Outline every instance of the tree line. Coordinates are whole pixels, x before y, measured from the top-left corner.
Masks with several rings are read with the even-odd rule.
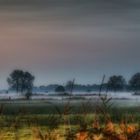
[[[123,76],[120,75],[118,76],[115,75],[110,77],[108,81],[106,87],[107,85],[108,90],[112,90],[116,91],[125,89],[128,90],[132,90],[136,91],[140,90],[140,73],[137,73],[133,75],[127,83],[125,79]]]
[[[34,84],[35,76],[33,76],[30,72],[21,70],[14,70],[9,76],[7,79],[7,81],[9,85],[9,89],[12,90],[16,91],[18,93],[25,94],[27,97],[28,98],[31,96],[33,88],[34,88]],[[133,75],[127,83],[125,79],[122,75],[116,75],[110,76],[107,82],[106,83],[102,83],[102,90],[113,91],[117,92],[115,91],[129,90],[133,90],[137,91],[140,90],[140,73],[137,73]],[[75,80],[71,81],[68,81],[66,85],[65,86],[59,85],[55,85],[54,87],[55,87],[54,91],[59,92],[63,91],[67,91],[71,92],[76,89],[78,90],[79,89],[87,90],[87,92],[93,91],[94,89],[99,90],[101,86],[101,84],[99,85],[81,85],[75,84]],[[43,85],[42,87],[39,88],[43,88]],[[44,88],[45,90],[45,85]],[[53,85],[51,86],[53,87]]]
[[[84,85],[74,84],[74,87],[73,87],[76,92],[76,90],[79,91],[85,91],[89,92],[94,91],[99,91],[101,87],[103,89],[101,90],[111,91],[117,92],[118,91],[131,91],[129,90],[135,91],[139,91],[140,89],[140,73],[135,73],[137,74],[134,74],[128,82],[125,79],[122,75],[116,75],[110,76],[107,82],[105,83],[104,83],[97,85],[96,84],[92,85]],[[69,91],[70,88],[69,88],[72,83],[69,81],[65,86],[59,85],[55,88],[56,93],[57,92],[60,92]]]

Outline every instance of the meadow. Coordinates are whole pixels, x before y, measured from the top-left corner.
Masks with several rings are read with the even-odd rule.
[[[111,140],[138,140],[139,136],[140,108],[139,106],[127,106],[123,107],[113,105],[111,99],[106,98],[102,98],[100,102],[94,102],[89,100],[75,101],[74,102],[69,100],[64,102],[57,101],[39,100],[22,100],[0,101],[1,106],[0,107],[0,124],[1,128],[0,135],[0,140],[61,140],[65,139],[72,140],[104,140],[102,139]]]

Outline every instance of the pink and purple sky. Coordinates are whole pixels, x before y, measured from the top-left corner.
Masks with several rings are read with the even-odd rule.
[[[6,79],[13,69],[23,69],[32,72],[36,77],[35,85],[38,85],[56,83],[64,83],[68,80],[75,78],[78,83],[85,84],[100,83],[103,74],[109,76],[113,74],[122,74],[127,80],[136,72],[140,72],[140,4],[140,0],[63,0],[10,0],[0,0],[0,85],[2,89],[7,87]]]

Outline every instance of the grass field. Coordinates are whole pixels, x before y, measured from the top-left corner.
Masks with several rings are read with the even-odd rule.
[[[140,108],[135,106],[131,107],[120,107],[112,106],[108,103],[105,104],[92,102],[86,101],[88,102],[50,102],[43,100],[28,101],[24,100],[18,101],[0,101],[1,106],[0,107],[0,114],[1,112],[0,121],[0,127],[2,128],[0,132],[0,140],[50,140],[52,139],[46,137],[55,137],[51,140],[60,140],[71,138],[71,140],[91,140],[89,139],[82,139],[78,138],[77,134],[85,131],[84,136],[88,131],[88,134],[94,130],[92,129],[94,122],[95,124],[100,122],[100,129],[94,129],[98,131],[94,133],[100,134],[99,130],[101,131],[102,129],[106,129],[107,125],[111,126],[107,126],[117,128],[122,121],[129,126],[131,124],[137,126],[137,130],[139,130],[140,115]],[[114,133],[113,130],[109,133]],[[93,140],[99,140],[94,138]],[[111,139],[106,139],[109,140]],[[119,139],[122,140],[124,139]]]

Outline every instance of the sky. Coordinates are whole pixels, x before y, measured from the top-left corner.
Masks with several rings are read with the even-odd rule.
[[[9,74],[15,69],[22,69],[31,72],[36,78],[35,85],[45,85],[55,83],[59,83],[63,84],[72,79],[75,78],[77,83],[88,84],[100,83],[104,74],[108,77],[113,74],[122,75],[128,80],[133,74],[140,71],[140,4],[140,0],[0,0],[0,88],[7,88],[8,86],[6,80]]]

